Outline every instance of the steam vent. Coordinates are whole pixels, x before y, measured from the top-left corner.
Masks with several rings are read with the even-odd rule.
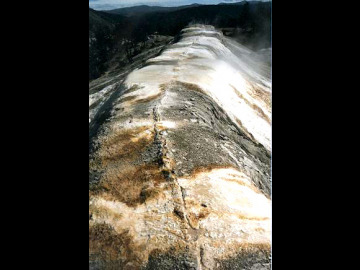
[[[143,55],[129,72],[110,76],[97,82],[90,90],[89,149],[89,227],[90,269],[270,269],[271,253],[271,83],[269,66],[262,63],[260,56],[228,38],[211,26],[194,25],[181,31],[180,37],[171,41],[159,51],[151,51]]]

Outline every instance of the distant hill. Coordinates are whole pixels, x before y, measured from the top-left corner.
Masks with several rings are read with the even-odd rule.
[[[143,5],[131,7],[114,9],[115,10],[108,10],[104,11],[104,12],[112,14],[117,14],[127,16],[143,15],[147,13],[156,12],[166,12],[179,10],[188,8],[193,7],[199,6],[199,4],[191,4],[193,5],[188,5],[176,7],[171,7],[151,6]]]
[[[89,31],[93,31],[93,32],[97,31],[101,29],[106,29],[104,28],[110,29],[114,28],[114,24],[109,20],[105,18],[104,18],[100,15],[101,13],[92,9],[89,8]]]
[[[93,10],[89,8],[89,80],[99,77],[106,69],[105,63],[109,58],[111,54],[114,44],[115,44],[114,35],[117,31],[117,27],[125,22],[125,17],[121,15],[115,15]]]
[[[249,3],[251,5],[257,4],[263,2],[261,1],[243,1],[239,2],[235,2],[233,3],[222,2],[217,5],[243,5],[247,3]]]
[[[217,5],[241,5],[245,4],[245,1],[241,1],[241,2],[230,3],[222,2]]]
[[[265,46],[270,46],[271,22],[271,2],[258,2],[254,3],[248,2],[243,4],[225,5],[201,5],[173,11],[163,12],[151,12],[139,17],[134,30],[137,37],[145,36],[154,32],[166,35],[175,35],[190,23],[198,23],[209,24],[219,28],[225,28],[230,27],[243,29],[243,35],[246,35],[247,41],[251,42],[256,40],[256,43],[263,42]]]

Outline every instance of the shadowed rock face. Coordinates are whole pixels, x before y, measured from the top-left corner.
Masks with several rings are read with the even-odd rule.
[[[98,95],[103,91],[107,96],[90,119],[90,162],[89,219],[90,269],[270,269],[271,186],[270,173],[271,139],[271,86],[269,68],[255,57],[254,53],[226,38],[211,26],[195,25],[182,31],[181,39],[176,43],[170,45],[156,57],[149,59],[143,67],[130,73],[123,81],[108,85],[108,89],[99,88]]]

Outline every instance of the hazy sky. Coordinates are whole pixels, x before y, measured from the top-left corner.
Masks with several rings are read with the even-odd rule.
[[[169,6],[175,6],[186,5],[195,3],[202,4],[217,4],[223,2],[231,3],[236,2],[240,2],[244,0],[89,0],[89,6],[94,9],[101,10],[113,9],[118,8],[127,7],[137,5],[146,5]]]

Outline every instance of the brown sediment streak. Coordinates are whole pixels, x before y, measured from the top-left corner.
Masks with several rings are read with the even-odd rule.
[[[263,192],[262,192],[255,186],[245,182],[245,181],[242,180],[238,178],[234,179],[232,179],[224,177],[223,179],[222,177],[223,180],[236,183],[238,184],[249,188],[255,192],[259,194],[263,194]]]
[[[135,99],[138,97],[135,95],[131,96],[123,97],[120,99],[120,102],[124,102],[136,100]]]
[[[134,92],[142,88],[138,85],[136,84],[132,86],[123,92],[125,93],[123,94],[126,94]]]
[[[189,176],[183,177],[181,178],[190,179],[194,179],[199,175],[203,173],[208,173],[215,169],[221,169],[232,168],[231,165],[227,166],[221,165],[213,164],[205,167],[197,167],[192,170]]]
[[[90,160],[89,169],[93,171],[101,171],[101,177],[98,182],[90,186],[90,195],[96,195],[108,200],[114,200],[122,202],[129,206],[134,207],[145,202],[147,200],[161,195],[160,184],[165,181],[163,174],[158,165],[153,163],[145,163],[141,165],[134,164],[145,150],[145,149],[153,144],[154,133],[149,125],[139,127],[125,130],[117,131],[101,139],[101,146],[95,154],[93,159]]]
[[[90,186],[90,195],[96,195],[108,200],[115,200],[124,203],[129,206],[134,207],[151,199],[163,196],[162,188],[159,187],[161,183],[172,180],[173,174],[172,166],[174,166],[174,162],[169,158],[166,141],[161,134],[163,128],[160,122],[160,117],[155,106],[154,111],[154,123],[152,129],[150,125],[145,125],[140,127],[122,130],[115,130],[110,134],[100,139],[100,147],[91,160],[89,166],[91,171],[101,171],[101,178],[97,183]],[[137,165],[142,154],[151,145],[157,146],[157,160],[146,162],[141,165]],[[161,88],[161,95],[164,91]]]
[[[148,199],[162,195],[159,185],[160,183],[166,181],[161,171],[157,165],[144,165],[140,166],[126,165],[118,168],[108,168],[98,185],[91,190],[94,195],[101,195],[101,197],[107,200],[114,200],[122,202],[129,206],[134,207],[144,202]],[[154,187],[147,187],[151,183]]]
[[[154,135],[151,129],[151,126],[145,126],[138,127],[126,130],[120,132],[116,132],[112,135],[108,135],[102,142],[101,147],[97,155],[100,159],[102,166],[105,166],[112,162],[124,159],[129,161],[135,159],[148,145],[152,143],[152,139]]]
[[[179,85],[182,86],[188,90],[196,91],[206,95],[207,96],[208,96],[206,92],[200,87],[196,84],[190,83],[179,81],[175,81],[174,83]]]
[[[262,90],[257,86],[256,86],[252,83],[250,81],[246,82],[250,85],[252,91],[249,91],[249,93],[252,97],[256,99],[261,100],[266,104],[269,109],[271,108],[271,95],[269,92]]]
[[[135,104],[142,103],[146,103],[150,101],[154,100],[162,96],[164,94],[161,92],[157,94],[155,94],[155,95],[140,99],[134,101],[133,103],[137,103]]]
[[[239,214],[235,215],[240,219],[252,220],[261,221],[268,220],[271,218],[267,217],[258,217],[245,215]]]
[[[204,57],[202,57],[194,54],[192,55],[187,57],[187,60],[200,59],[208,59]],[[211,68],[210,69],[214,70],[216,69]]]
[[[148,96],[144,98],[140,98],[140,95],[134,94],[136,95],[131,95],[124,97],[123,96],[120,100],[121,103],[126,102],[128,102],[128,105],[132,105],[144,103],[147,103],[153,100],[155,100],[161,97],[164,93],[163,87],[160,86],[159,91],[159,92],[153,95]],[[134,85],[124,92],[124,94],[128,94],[132,92],[134,92],[142,88],[138,85]]]
[[[267,122],[270,124],[271,124],[271,120],[270,119],[264,112],[260,107],[255,104],[252,103],[241,94],[234,86],[230,85],[238,96],[250,107],[255,110],[257,114]]]
[[[149,96],[145,98],[137,98],[140,96],[136,95],[135,95],[124,97],[119,101],[123,102],[129,102],[130,104],[131,105],[143,103],[147,103],[148,102],[156,99],[160,97],[161,97],[162,93],[161,92],[154,95],[150,96]]]

